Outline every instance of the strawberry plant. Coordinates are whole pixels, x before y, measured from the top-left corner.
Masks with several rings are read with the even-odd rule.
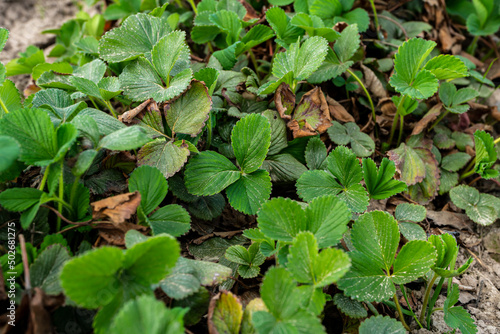
[[[17,328],[6,324],[7,331],[65,332],[73,325],[76,331],[102,333],[345,333],[406,333],[416,329],[436,330],[436,323],[462,333],[477,333],[485,321],[480,314],[481,295],[470,315],[468,301],[476,286],[459,299],[460,289],[473,283],[457,283],[466,272],[478,273],[472,259],[477,258],[485,272],[489,248],[478,256],[472,242],[489,233],[500,217],[498,147],[498,112],[493,106],[498,78],[493,56],[495,39],[478,38],[496,33],[497,5],[485,0],[447,5],[451,17],[442,18],[442,3],[401,2],[397,4],[340,0],[270,0],[266,2],[227,0],[178,1],[116,0],[108,2],[86,0],[98,10],[91,15],[83,12],[45,33],[54,35],[50,52],[41,42],[32,44],[0,68],[0,240],[0,261],[5,288],[17,291],[0,300],[16,307]],[[469,38],[479,46],[474,54],[464,56],[461,43]],[[9,30],[0,27],[0,51],[9,51]],[[30,76],[27,88],[20,91],[20,75]]]

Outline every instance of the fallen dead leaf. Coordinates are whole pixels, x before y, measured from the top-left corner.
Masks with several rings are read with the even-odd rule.
[[[448,211],[439,211],[427,210],[427,218],[431,219],[436,225],[443,226],[450,226],[455,228],[459,230],[469,230],[470,228],[467,222],[469,221],[467,215],[465,214],[456,213]]]
[[[371,69],[364,65],[361,65],[361,69],[363,70],[364,79],[366,88],[371,92],[373,97],[380,98],[385,98],[389,95],[387,95],[387,91],[382,83],[379,79]]]
[[[153,99],[148,99],[134,108],[129,110],[121,115],[118,116],[118,118],[121,122],[126,123],[131,123],[133,118],[134,118],[144,110],[152,100]]]
[[[330,114],[332,119],[342,122],[346,123],[349,122],[355,122],[355,120],[353,116],[338,102],[332,98],[328,96],[327,95],[326,99],[328,103],[329,109]]]
[[[123,246],[125,245],[125,234],[130,230],[136,230],[142,233],[147,232],[148,228],[144,226],[125,222],[120,224],[116,224],[104,222],[100,222],[93,226],[93,228],[98,230],[99,235],[108,245]]]
[[[93,209],[93,213],[92,215],[94,220],[99,220],[108,219],[115,224],[119,224],[130,218],[136,211],[141,201],[141,194],[136,190],[135,192],[122,194],[106,198],[96,202],[90,203]]]
[[[437,119],[441,112],[442,105],[441,102],[430,109],[422,119],[416,123],[412,132],[412,135],[417,135],[421,133],[430,123]]]

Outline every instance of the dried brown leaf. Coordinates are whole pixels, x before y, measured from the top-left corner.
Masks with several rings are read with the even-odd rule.
[[[318,133],[324,133],[332,124],[328,105],[322,91],[319,87],[316,87],[304,95],[295,109],[293,118],[287,125],[293,132],[293,137],[296,138],[315,135]]]
[[[93,210],[93,220],[99,220],[108,219],[115,224],[119,224],[130,218],[136,211],[141,201],[141,194],[136,190],[135,192],[122,194],[91,203]]]
[[[327,95],[326,99],[328,103],[329,109],[330,114],[332,119],[335,120],[345,123],[350,122],[355,122],[355,120],[353,116],[338,102],[332,98],[328,97]]]
[[[442,106],[442,104],[437,104],[429,110],[426,114],[420,121],[416,123],[412,132],[412,135],[417,135],[421,133],[430,123],[437,119],[437,118],[440,114]]]
[[[279,113],[281,118],[285,120],[292,120],[292,113],[294,109],[296,101],[296,97],[291,90],[289,85],[283,82],[276,91],[274,98],[276,108]]]
[[[386,98],[388,95],[386,90],[383,84],[371,69],[364,65],[361,65],[361,69],[363,70],[364,79],[366,88],[372,93],[372,96],[379,98]]]

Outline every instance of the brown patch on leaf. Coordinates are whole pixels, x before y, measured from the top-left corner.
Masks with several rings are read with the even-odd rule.
[[[292,118],[291,116],[295,106],[296,100],[295,94],[291,90],[289,85],[285,83],[281,83],[276,91],[274,96],[274,100],[276,108],[280,115],[282,119],[287,120],[291,120]]]
[[[136,190],[135,192],[122,194],[115,196],[109,197],[99,201],[91,203],[93,210],[93,219],[98,220],[108,219],[115,224],[121,224],[131,217],[136,211],[141,201],[141,194]]]
[[[328,97],[327,95],[326,99],[328,103],[329,111],[332,119],[335,120],[345,123],[351,122],[355,122],[355,120],[353,116],[338,102],[332,98]]]
[[[208,311],[208,328],[209,334],[233,333],[239,329],[243,315],[243,308],[240,299],[232,293],[228,291],[222,291],[211,299]]]
[[[437,104],[429,110],[423,118],[418,122],[415,125],[411,135],[417,135],[421,133],[430,123],[437,119],[437,118],[440,114],[442,106],[442,104]]]
[[[287,125],[293,132],[293,137],[296,138],[315,135],[318,133],[324,133],[331,125],[331,120],[329,108],[321,88],[316,87],[304,95],[295,109],[293,118]]]

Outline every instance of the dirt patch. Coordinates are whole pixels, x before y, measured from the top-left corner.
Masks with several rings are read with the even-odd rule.
[[[53,34],[41,34],[43,30],[60,27],[61,24],[67,20],[73,18],[78,9],[72,0],[0,0],[0,26],[8,29],[10,33],[9,38],[4,49],[0,54],[0,61],[5,64],[12,59],[17,57],[19,52],[25,51],[26,47],[30,45],[34,45],[45,50],[56,41]],[[23,89],[26,84],[29,80],[29,76],[25,75],[21,75],[11,78],[19,89]]]

